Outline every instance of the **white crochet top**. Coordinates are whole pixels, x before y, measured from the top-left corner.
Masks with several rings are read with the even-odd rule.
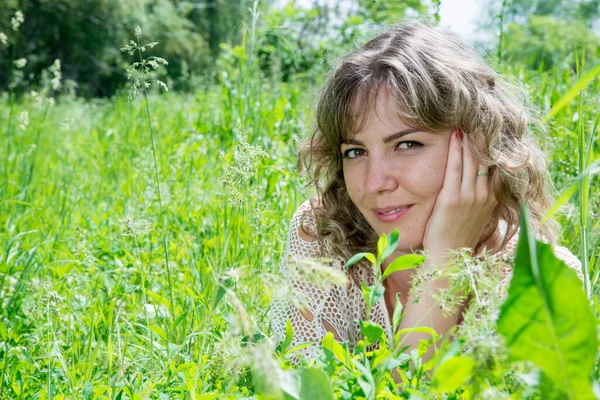
[[[299,353],[310,358],[316,358],[319,343],[328,331],[332,331],[337,339],[342,342],[347,341],[351,350],[362,337],[357,320],[366,320],[366,309],[360,283],[364,281],[369,286],[374,284],[374,271],[361,262],[346,270],[344,267],[346,260],[339,257],[326,264],[347,274],[350,283],[345,287],[329,285],[318,287],[298,277],[292,269],[296,268],[291,260],[331,257],[331,252],[327,251],[324,241],[316,240],[308,242],[298,234],[303,225],[306,232],[317,232],[316,220],[311,208],[310,201],[306,201],[298,209],[293,217],[289,231],[287,245],[279,272],[284,276],[294,292],[301,294],[307,307],[305,317],[290,298],[275,298],[271,306],[270,315],[276,343],[285,338],[286,320],[290,320],[294,335],[290,348],[309,342],[313,344],[300,350]],[[383,327],[388,337],[392,335],[388,311],[384,295],[371,311],[371,320]],[[556,256],[576,271],[583,281],[580,261],[564,246],[555,246],[554,251]],[[508,244],[506,251],[512,257],[517,241],[517,234]]]

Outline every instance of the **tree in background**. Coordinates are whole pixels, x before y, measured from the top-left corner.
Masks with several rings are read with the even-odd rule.
[[[296,77],[316,78],[325,67],[327,63],[345,48],[351,47],[373,33],[379,28],[401,21],[409,15],[427,15],[428,8],[422,0],[379,1],[365,0],[342,2],[321,2],[314,0],[311,8],[299,7],[292,0],[279,9],[273,9],[264,17],[258,39],[258,53],[261,70],[268,75],[280,75],[284,82]]]
[[[78,83],[78,94],[85,96],[110,96],[126,83],[124,71],[128,63],[119,49],[131,36],[136,25],[142,26],[145,36],[150,40],[159,42],[160,54],[169,61],[168,76],[174,80],[168,83],[177,89],[189,88],[191,76],[204,75],[213,68],[220,50],[219,43],[239,41],[241,28],[248,15],[251,0],[230,1],[220,0],[191,1],[170,0],[2,0],[0,6],[0,31],[8,37],[9,45],[0,46],[0,91],[6,90],[12,79],[11,75],[12,45],[16,46],[16,60],[25,58],[27,62],[23,70],[22,86],[36,86],[40,81],[41,71],[47,68],[57,59],[61,61],[64,77]],[[11,30],[11,18],[17,10],[22,11],[26,19],[17,33]]]
[[[594,33],[593,28],[600,16],[600,0],[488,0],[489,17],[483,28],[491,30],[497,27],[500,32],[500,38],[498,46],[498,56],[510,62],[521,63],[533,68],[549,69],[557,65],[569,64],[573,65],[575,52],[586,55],[587,60],[595,60],[598,56],[598,47],[600,43],[598,35]]]

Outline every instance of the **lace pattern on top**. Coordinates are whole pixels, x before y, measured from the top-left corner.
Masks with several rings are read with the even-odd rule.
[[[317,232],[316,220],[309,199],[298,208],[292,219],[289,231],[287,245],[279,271],[299,296],[299,300],[304,306],[304,313],[295,305],[293,299],[285,298],[274,299],[270,311],[270,316],[276,342],[282,341],[285,337],[286,320],[290,320],[294,335],[290,348],[309,342],[314,342],[309,346],[302,349],[297,352],[309,358],[315,358],[318,353],[319,343],[328,331],[332,331],[339,342],[348,342],[351,350],[362,337],[357,321],[366,319],[366,310],[360,283],[364,281],[368,286],[374,283],[374,271],[362,263],[357,263],[346,272],[350,282],[345,288],[331,285],[319,287],[298,277],[297,270],[299,260],[332,257],[322,240],[307,241],[298,234],[303,227],[309,233]],[[371,319],[383,327],[388,337],[392,338],[391,325],[384,296],[371,310]],[[556,256],[577,272],[578,276],[583,280],[580,261],[564,246],[556,246],[554,249]],[[339,257],[326,261],[328,266],[344,271],[345,260]],[[518,235],[514,235],[505,251],[510,257],[514,254]],[[507,281],[510,275],[510,267],[503,271],[503,281]]]

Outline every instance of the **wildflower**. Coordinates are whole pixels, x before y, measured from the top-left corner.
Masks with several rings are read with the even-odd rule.
[[[2,45],[6,45],[8,42],[8,38],[4,32],[0,32],[0,44]]]
[[[238,141],[234,149],[233,161],[225,166],[223,175],[219,180],[220,184],[227,189],[230,196],[230,202],[234,204],[241,203],[256,194],[256,190],[250,181],[256,174],[259,164],[261,160],[268,157],[267,153],[261,148],[249,144],[247,138],[247,134],[239,127],[236,133]]]
[[[152,229],[151,225],[149,222],[142,219],[137,220],[129,215],[120,221],[121,225],[121,233],[126,236],[133,236],[135,237],[149,233]]]
[[[19,124],[20,125],[18,125],[21,130],[26,130],[29,124],[29,115],[28,111],[23,111],[18,115],[17,120]]]
[[[149,319],[154,319],[157,315],[161,318],[168,318],[169,314],[168,308],[161,304],[160,305],[156,305],[148,303],[145,303],[142,307],[142,309],[144,313],[144,315],[147,315]],[[139,313],[137,317],[140,317]]]
[[[53,74],[53,78],[51,80],[52,89],[55,90],[59,90],[61,87],[62,72],[61,71],[61,63],[59,59],[56,59],[51,67],[49,67],[49,71]]]
[[[27,64],[27,60],[25,58],[21,58],[14,61],[15,67],[18,69],[22,69]]]
[[[53,290],[49,283],[38,280],[34,280],[29,284],[28,291],[34,296],[34,305],[33,310],[38,312],[45,313],[47,310],[57,315],[59,314],[59,306],[63,303],[63,299],[59,296],[57,292]]]
[[[24,17],[23,13],[19,10],[15,12],[15,16],[11,18],[11,23],[13,31],[17,32],[20,26],[24,21]]]

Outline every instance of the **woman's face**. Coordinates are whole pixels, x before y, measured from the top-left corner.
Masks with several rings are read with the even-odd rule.
[[[408,127],[399,118],[393,108],[393,101],[387,90],[380,90],[376,100],[376,109],[369,112],[363,128],[349,142],[341,145],[344,178],[349,196],[378,235],[391,233],[396,227],[400,231],[400,241],[397,251],[403,253],[422,248],[425,229],[443,183],[452,130],[447,130],[434,133]]]

